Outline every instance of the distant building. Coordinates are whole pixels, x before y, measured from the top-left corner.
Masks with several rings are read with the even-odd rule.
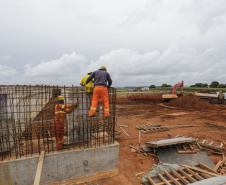
[[[144,87],[141,87],[142,92],[143,91],[145,91],[149,90],[149,87],[148,86]]]

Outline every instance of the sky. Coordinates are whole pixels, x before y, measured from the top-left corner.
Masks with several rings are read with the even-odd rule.
[[[198,83],[210,83],[214,81],[225,84],[226,80],[226,4],[226,0],[123,0],[40,0],[36,1],[28,0],[0,0],[0,84],[7,85],[34,85],[38,84],[53,85],[79,86],[80,81],[88,72],[97,71],[102,65],[106,66],[113,81],[112,87],[161,85],[165,83],[170,85],[174,85],[183,80],[186,87]]]

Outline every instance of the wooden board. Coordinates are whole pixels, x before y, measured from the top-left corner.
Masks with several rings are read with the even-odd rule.
[[[182,143],[184,144],[176,145],[175,144],[178,153],[188,153],[192,154],[193,153],[198,153],[196,152],[201,150],[199,146],[198,147],[197,143],[190,143],[186,144],[188,143]]]
[[[34,185],[39,185],[40,183],[41,174],[44,157],[44,153],[46,152],[42,151],[40,156],[39,159],[37,167],[36,175],[35,176]]]
[[[209,171],[200,167],[203,166],[199,164],[194,167],[189,166],[185,166],[184,168],[178,170],[178,171],[166,172],[164,174],[160,174],[150,177],[149,175],[148,179],[151,184],[152,185],[183,185],[190,184],[190,182],[196,182],[204,180],[212,177],[219,176],[218,174],[214,173],[212,173],[212,170]],[[203,174],[208,174],[206,175]]]
[[[147,144],[145,145],[151,146],[155,148],[157,148],[161,146],[167,146],[179,144],[184,143],[191,143],[195,141],[197,139],[191,138],[185,138],[179,137],[181,138],[176,138],[161,140],[149,142],[144,143]]]

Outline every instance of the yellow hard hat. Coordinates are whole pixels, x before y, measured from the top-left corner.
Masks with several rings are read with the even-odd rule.
[[[58,100],[61,101],[59,100],[64,100],[64,97],[62,96],[58,96]]]
[[[101,68],[104,68],[107,72],[107,70],[106,66],[101,66]]]

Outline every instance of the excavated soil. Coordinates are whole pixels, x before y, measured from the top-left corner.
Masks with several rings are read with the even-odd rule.
[[[146,95],[141,94],[139,95],[132,95],[128,96],[128,100],[134,101],[142,103],[152,103],[150,102],[154,103],[158,103],[163,101],[162,98],[162,94],[144,94]]]
[[[206,123],[210,123],[212,125],[217,124],[226,126],[226,105],[217,104],[210,104],[190,95],[185,95],[170,102],[163,102],[161,98],[161,94],[149,94],[135,95],[117,94],[116,119],[116,124],[124,125],[129,126],[123,128],[129,136],[129,137],[116,125],[116,130],[122,134],[116,139],[120,146],[118,165],[119,174],[113,177],[81,184],[84,185],[116,185],[114,184],[123,185],[141,185],[140,180],[145,173],[149,172],[152,166],[160,163],[157,159],[151,156],[145,156],[140,153],[135,153],[131,152],[130,144],[139,148],[139,132],[135,126],[154,123],[159,123],[163,126],[184,125],[194,125],[194,127],[178,128],[171,129],[163,132],[146,134],[141,134],[141,145],[145,144],[145,142],[168,139],[168,134],[169,132],[173,138],[178,135],[202,139],[212,141],[216,143],[222,143],[226,146],[226,135],[225,130],[221,130],[217,128],[208,126]],[[222,155],[211,155],[210,157],[216,165],[219,160],[222,160]],[[224,154],[226,155],[225,146],[224,148]]]
[[[182,96],[177,98],[177,99],[172,100],[167,104],[170,106],[184,108],[203,110],[204,109],[209,110],[218,109],[218,107],[214,106],[211,105],[211,104],[204,100],[198,98],[193,95],[189,94],[185,94]]]

